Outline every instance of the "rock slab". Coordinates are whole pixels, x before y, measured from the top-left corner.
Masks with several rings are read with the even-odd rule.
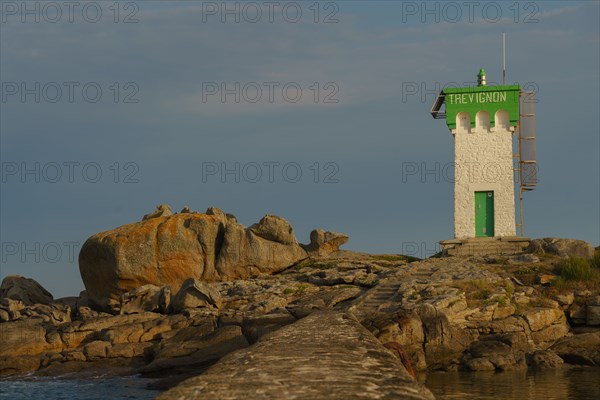
[[[50,293],[35,280],[17,275],[12,275],[4,278],[2,281],[0,288],[0,298],[4,298],[21,301],[26,306],[31,306],[37,304],[50,304],[53,300],[52,294]]]
[[[348,314],[332,312],[318,312],[261,338],[254,346],[227,355],[201,375],[187,380],[157,397],[162,400],[207,398],[224,399],[244,398],[285,399],[435,399],[430,391],[413,380],[400,361],[354,318]]]
[[[527,251],[531,253],[546,254],[544,253],[555,254],[562,257],[577,257],[590,259],[594,255],[595,249],[591,244],[583,240],[560,238],[545,238],[541,239],[536,239],[531,241]]]

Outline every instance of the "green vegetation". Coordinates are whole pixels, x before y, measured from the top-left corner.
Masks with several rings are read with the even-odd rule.
[[[546,253],[536,253],[535,255],[543,261],[546,260],[551,260],[555,258],[556,257],[554,254]]]
[[[465,293],[467,304],[471,307],[489,300],[489,297],[494,293],[493,289],[494,287],[489,281],[481,280],[471,280],[467,281],[460,281],[455,283],[454,286]]]
[[[538,272],[539,268],[536,266],[527,266],[516,271],[515,273],[519,275],[523,275],[534,274]]]
[[[349,284],[341,284],[339,285],[335,285],[334,288],[339,289],[345,289],[352,288],[356,288],[357,286]]]
[[[563,279],[567,281],[588,281],[600,278],[600,271],[592,267],[587,259],[570,257],[560,263],[555,268],[555,273]]]
[[[594,268],[600,270],[600,249],[596,249],[594,254],[591,260],[590,261],[590,265]]]
[[[540,271],[540,267],[531,265],[530,266],[524,267],[514,271],[514,273],[518,279],[526,285],[534,285],[537,275]]]
[[[494,299],[488,298],[489,299],[481,300],[479,301],[481,306],[487,306],[494,305],[498,304],[499,299],[498,298]]]
[[[497,304],[501,307],[506,307],[512,303],[512,297],[514,292],[514,288],[511,283],[507,282],[504,287],[506,294],[502,295],[499,295],[496,290],[500,288],[488,281],[482,280],[472,280],[468,281],[457,282],[454,286],[464,291],[468,307],[485,306]]]
[[[485,300],[489,298],[492,293],[490,289],[482,289],[472,294],[471,298],[478,300]]]
[[[328,262],[330,263],[318,263],[313,266],[315,268],[323,270],[336,268],[337,266],[338,265],[332,262]]]
[[[310,286],[302,284],[296,287],[290,288],[286,288],[283,292],[283,294],[287,295],[296,294],[301,294]]]
[[[488,258],[486,262],[489,264],[496,264],[505,265],[509,265],[509,258],[504,256],[499,256],[495,257],[492,257]]]
[[[403,255],[388,254],[385,254],[381,255],[373,255],[372,257],[377,260],[388,261],[392,262],[399,261],[413,262],[414,261],[420,261],[421,259],[416,257]]]
[[[313,259],[307,259],[300,262],[292,267],[294,270],[298,271],[304,268],[328,269],[331,269],[336,267],[337,266],[334,262],[330,262],[326,263],[319,262]]]
[[[600,268],[595,266],[600,262],[600,257],[597,250],[593,258],[589,260],[581,258],[575,258],[571,257],[561,261],[555,266],[554,271],[559,277],[552,282],[552,292],[560,292],[584,289],[590,290],[595,293],[599,293],[600,283]]]
[[[300,262],[293,266],[293,269],[298,270],[300,270],[307,267],[311,267],[315,265],[316,263],[316,261],[311,259],[307,259]]]

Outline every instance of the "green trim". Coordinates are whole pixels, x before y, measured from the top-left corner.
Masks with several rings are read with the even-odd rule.
[[[476,92],[499,91],[516,91],[520,90],[520,85],[500,85],[498,86],[478,86],[455,88],[444,88],[443,91],[445,94],[452,93],[467,93]]]
[[[495,125],[495,115],[497,111],[504,110],[508,112],[511,126],[516,126],[519,119],[519,101],[520,85],[501,85],[499,86],[479,86],[456,88],[446,88],[441,92],[445,95],[446,113],[446,122],[450,130],[456,128],[456,115],[461,112],[468,112],[470,116],[470,124],[473,129],[475,127],[477,111],[485,111],[489,114],[491,127]]]

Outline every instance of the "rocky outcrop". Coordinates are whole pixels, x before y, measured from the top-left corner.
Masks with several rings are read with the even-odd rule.
[[[304,249],[310,254],[316,256],[326,256],[337,251],[341,245],[347,242],[349,238],[347,235],[337,232],[325,231],[321,229],[316,229],[311,232],[310,237],[310,244],[305,246]]]
[[[287,240],[281,231],[275,231],[270,235],[266,235],[266,228],[263,224],[258,230],[262,236],[258,235],[251,229],[237,223],[235,219],[227,216],[227,221],[222,240],[216,259],[216,268],[217,276],[222,280],[244,279],[259,274],[270,274],[281,271],[303,259],[307,258],[308,254],[296,243],[287,244],[280,242]],[[264,236],[270,237],[281,241],[268,240]]]
[[[188,308],[211,307],[220,308],[222,304],[222,299],[218,290],[212,285],[208,283],[202,282],[194,278],[190,278],[184,282],[179,291],[174,298],[172,304],[174,312],[179,312],[184,309]]]
[[[187,380],[159,396],[158,399],[228,398],[233,399],[259,397],[263,399],[338,399],[351,398],[372,399],[434,399],[430,391],[413,380],[400,361],[352,317],[346,314],[329,312],[313,314],[292,325],[283,328],[249,348],[228,355],[201,375]],[[332,377],[331,384],[327,384],[327,377]]]
[[[585,325],[590,326],[600,326],[600,295],[592,296],[590,291],[586,290],[573,291],[562,295],[556,296],[556,300],[561,304],[567,315],[569,321],[572,325],[579,326]]]
[[[169,285],[174,291],[178,291],[182,283],[189,278],[203,278],[207,280],[215,280],[217,276],[214,265],[215,245],[220,228],[220,222],[212,216],[201,214],[178,214],[173,216],[151,218],[140,222],[119,227],[113,230],[94,235],[85,242],[79,254],[79,267],[91,306],[104,310],[113,310],[119,307],[119,301],[122,294],[149,284],[158,286]]]
[[[527,250],[529,252],[543,254],[554,254],[563,257],[569,257],[590,258],[594,255],[595,249],[591,244],[583,240],[559,238],[545,238],[543,239],[536,239],[531,241]]]
[[[600,326],[600,296],[594,296],[586,301],[586,324],[590,326]]]
[[[237,231],[235,218],[217,209],[209,209],[206,214],[190,213],[147,219],[144,223],[162,225],[154,233],[167,229],[161,237],[175,237],[175,243],[164,241],[160,251],[173,255],[155,274],[163,273],[178,257],[176,240],[189,228],[179,226],[181,217],[198,232],[211,232],[216,225],[218,250],[213,267],[215,281],[191,276],[183,280],[178,290],[170,291],[171,287],[148,284],[126,291],[113,300],[117,316],[88,307],[86,290],[77,297],[57,299],[47,304],[26,305],[23,301],[6,298],[0,299],[0,374],[19,374],[36,371],[36,375],[54,375],[99,368],[109,371],[120,370],[160,378],[153,386],[164,388],[205,371],[224,356],[223,363],[238,350],[263,346],[284,329],[297,329],[296,320],[309,319],[323,311],[328,315],[350,314],[372,334],[358,338],[375,338],[386,346],[400,363],[415,370],[465,370],[469,371],[561,368],[562,364],[599,366],[597,326],[600,290],[586,281],[563,289],[553,283],[543,285],[536,282],[536,276],[553,270],[555,264],[563,261],[560,256],[548,254],[536,260],[513,262],[505,257],[437,258],[416,261],[396,255],[371,255],[340,250],[322,257],[312,256],[272,275],[261,273],[241,279],[224,280],[217,265],[226,241],[225,230]],[[329,323],[328,319],[300,330],[303,335],[325,341]],[[353,333],[330,343],[346,346],[351,353],[362,345],[346,338],[357,338]],[[127,254],[127,244],[141,243],[132,232],[128,237],[107,235],[114,241],[123,240],[123,254]],[[243,235],[262,243],[274,243],[288,249],[292,246],[266,239],[245,228]],[[261,228],[253,227],[264,237],[264,226],[285,226],[282,221],[267,217]],[[275,229],[279,234],[269,237],[281,241],[288,229]],[[322,378],[337,383],[338,377],[325,372]],[[348,374],[360,378],[361,362],[357,370]],[[135,259],[125,259],[131,268],[136,268]],[[201,240],[192,232],[193,239],[202,250]],[[274,360],[273,371],[283,367]],[[157,248],[150,240],[149,253]],[[287,337],[295,340],[296,336],[290,332]],[[336,325],[337,317],[328,317]]]
[[[166,206],[139,222],[119,227],[110,231],[99,233],[89,238],[82,247],[79,257],[80,272],[85,285],[91,306],[101,310],[116,312],[120,307],[121,295],[144,285],[170,286],[173,293],[177,293],[185,280],[192,278],[204,281],[217,281],[248,277],[256,274],[278,272],[307,257],[307,253],[298,245],[289,224],[279,217],[267,216],[257,224],[248,229],[236,222],[235,218],[213,208],[209,209],[206,214],[190,213],[170,215]]]
[[[181,330],[171,338],[165,340],[154,349],[153,361],[139,371],[146,375],[155,375],[166,372],[173,373],[198,372],[211,365],[227,354],[239,349],[245,348],[249,345],[239,326],[231,325],[221,327],[214,330],[203,325],[186,328]]]
[[[164,313],[168,312],[170,309],[171,295],[171,290],[169,286],[160,287],[148,284],[135,289],[122,295],[120,303],[120,313],[125,314],[139,313],[141,312],[154,311]]]
[[[424,349],[428,366],[437,367],[444,367],[453,363],[453,360],[460,356],[473,340],[473,334],[458,327],[450,323],[447,315],[431,304],[425,303],[418,310],[418,314],[423,324],[424,338]]]
[[[518,346],[514,346],[510,341],[502,340],[502,337],[495,338],[491,337],[473,343],[461,360],[462,369],[470,371],[501,371],[527,368],[525,355]]]
[[[550,349],[557,354],[568,363],[579,365],[596,366],[600,367],[600,332],[592,332],[588,333],[584,333],[564,338],[556,343]]]
[[[297,240],[290,224],[284,219],[280,217],[271,215],[266,215],[256,224],[249,227],[249,230],[258,236],[264,239],[279,243],[291,245],[292,244],[297,244]]]
[[[165,204],[160,204],[162,205],[157,206],[155,210],[151,213],[147,214],[143,216],[143,220],[145,220],[153,218],[164,217],[173,215],[169,205]],[[187,207],[184,207],[184,211],[185,209]]]
[[[527,363],[530,368],[534,370],[549,370],[561,368],[564,363],[563,359],[555,353],[551,351],[545,350],[546,351],[541,350],[535,351],[529,355],[527,359]]]
[[[46,351],[61,348],[61,340],[51,333],[52,329],[39,323],[41,321],[34,319],[27,319],[8,323],[0,324],[0,335],[2,339],[2,345],[0,351],[0,357],[37,355]]]
[[[35,304],[50,304],[53,300],[52,294],[42,287],[39,283],[32,279],[23,277],[18,275],[11,275],[4,278],[0,286],[0,298],[3,298],[20,301],[26,306],[31,306]]]
[[[20,317],[19,311],[25,308],[23,302],[19,300],[15,300],[4,298],[0,299],[0,322],[6,322],[17,319]]]
[[[0,322],[16,321],[31,318],[36,318],[44,322],[48,322],[52,324],[58,324],[71,321],[71,306],[66,302],[60,300],[54,301],[52,294],[45,289],[35,280],[15,275],[5,277],[0,287]]]

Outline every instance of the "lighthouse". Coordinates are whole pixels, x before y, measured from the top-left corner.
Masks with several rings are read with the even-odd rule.
[[[513,137],[518,128],[520,116],[519,109],[521,90],[520,85],[510,85],[488,86],[485,70],[480,68],[477,78],[477,86],[442,89],[430,112],[435,119],[445,119],[454,141],[454,238],[440,242],[444,253],[459,255],[484,254],[511,254],[519,251],[528,244],[528,239],[516,236],[515,189],[515,161],[513,147]],[[441,111],[445,105],[445,112]]]

